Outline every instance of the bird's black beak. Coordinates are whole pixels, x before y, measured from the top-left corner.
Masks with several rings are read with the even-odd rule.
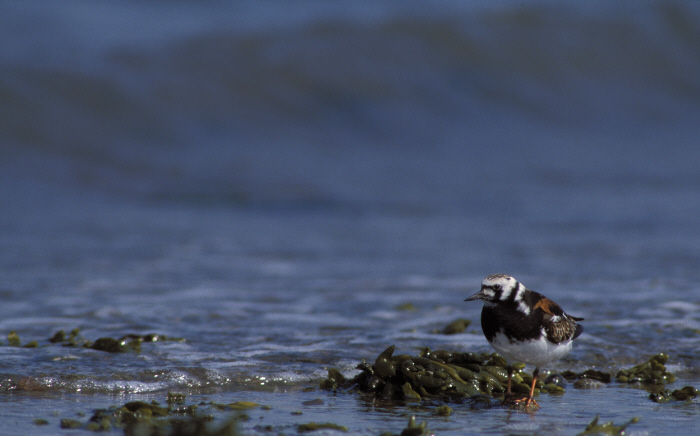
[[[472,301],[482,299],[484,299],[485,295],[483,293],[481,289],[480,291],[479,291],[466,299],[463,301]]]

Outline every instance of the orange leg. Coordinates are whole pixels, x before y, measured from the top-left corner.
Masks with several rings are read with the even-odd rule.
[[[530,392],[526,402],[525,405],[526,408],[533,404],[537,407],[539,408],[540,407],[538,403],[534,400],[533,396],[539,373],[539,368],[536,367],[533,373],[533,380]]]

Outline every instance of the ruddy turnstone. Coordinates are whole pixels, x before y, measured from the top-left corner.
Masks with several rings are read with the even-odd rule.
[[[483,300],[484,304],[481,316],[481,323],[483,332],[490,345],[507,360],[508,383],[505,401],[515,401],[511,392],[511,381],[513,372],[512,363],[519,362],[534,365],[533,380],[529,395],[526,400],[525,406],[532,404],[539,406],[533,398],[534,391],[540,367],[550,362],[557,360],[570,351],[573,342],[583,331],[583,327],[576,322],[584,319],[567,315],[559,305],[547,297],[528,289],[512,277],[502,274],[493,274],[483,280],[480,291],[469,297],[464,301]]]

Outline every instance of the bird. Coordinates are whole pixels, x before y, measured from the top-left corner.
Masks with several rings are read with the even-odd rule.
[[[529,395],[525,400],[525,409],[533,405],[539,408],[539,404],[533,398],[536,383],[540,368],[549,363],[559,359],[571,350],[573,341],[583,333],[583,326],[577,323],[585,319],[567,315],[557,303],[541,294],[527,288],[513,277],[505,274],[493,274],[486,277],[482,282],[480,290],[464,301],[482,300],[484,304],[481,315],[481,324],[484,335],[494,350],[506,358],[507,364],[508,383],[504,402],[520,403],[523,399],[515,399],[511,391],[511,383],[513,372],[512,362],[520,362],[535,366],[532,384]]]

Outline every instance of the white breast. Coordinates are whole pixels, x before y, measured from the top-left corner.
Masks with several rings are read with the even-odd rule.
[[[543,332],[542,337],[538,339],[524,342],[519,342],[511,343],[503,333],[499,332],[490,343],[493,348],[507,359],[509,363],[520,362],[541,367],[548,363],[559,359],[570,351],[572,346],[572,341],[568,341],[557,344],[552,343],[547,340]]]

